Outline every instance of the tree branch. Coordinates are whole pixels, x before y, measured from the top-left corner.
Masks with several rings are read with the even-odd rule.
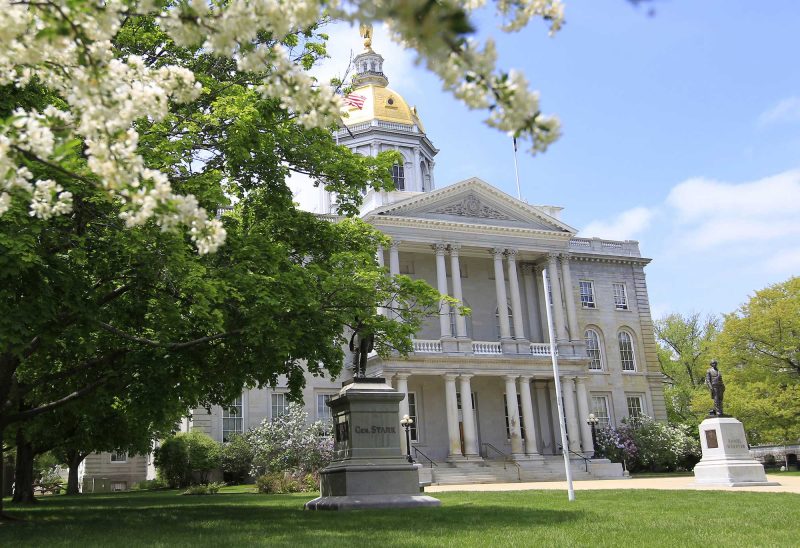
[[[127,340],[141,344],[174,350],[182,350],[190,347],[235,335],[240,334],[244,331],[240,329],[203,337],[189,341],[177,343],[173,342],[162,342],[132,335],[113,326],[107,323],[99,321],[93,322],[104,330]]]

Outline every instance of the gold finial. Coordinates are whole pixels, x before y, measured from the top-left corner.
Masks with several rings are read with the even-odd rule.
[[[371,47],[373,34],[373,29],[372,25],[362,24],[360,27],[360,35],[364,40],[364,46],[367,51],[372,51]]]

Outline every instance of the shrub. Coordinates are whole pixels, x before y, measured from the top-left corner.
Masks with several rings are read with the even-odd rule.
[[[213,483],[202,484],[198,484],[190,486],[183,494],[186,495],[210,495],[217,494],[219,490],[225,484],[218,482],[211,482]]]
[[[220,463],[224,476],[225,481],[236,483],[244,483],[248,478],[253,462],[253,452],[250,445],[245,437],[239,434],[235,434],[222,446]]]
[[[169,487],[168,483],[162,479],[156,478],[157,479],[145,480],[138,482],[133,486],[132,490],[148,490],[163,489]]]
[[[597,452],[616,462],[623,462],[629,471],[662,471],[691,470],[699,460],[701,455],[699,442],[681,426],[658,422],[648,417],[643,416],[624,423],[618,429],[608,426],[597,430]]]
[[[191,432],[189,433],[180,433],[165,440],[155,452],[155,462],[160,478],[167,482],[171,487],[181,487],[191,484],[193,473],[198,473],[201,483],[207,483],[209,473],[220,465],[221,445],[205,434],[200,432]]]
[[[318,490],[318,483],[313,474],[293,474],[289,472],[275,472],[262,475],[256,478],[256,487],[258,493],[269,494],[276,494],[314,491]]]
[[[291,403],[287,413],[273,420],[266,420],[247,434],[247,440],[252,450],[253,459],[251,475],[259,476],[274,472],[296,471],[313,472],[325,466],[331,461],[333,454],[333,443],[330,436],[324,435],[325,429],[323,422],[307,424],[307,415],[302,406]]]

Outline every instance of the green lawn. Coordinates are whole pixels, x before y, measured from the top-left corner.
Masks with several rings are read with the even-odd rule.
[[[26,521],[0,524],[0,546],[106,546],[119,543],[128,546],[231,546],[254,545],[285,546],[471,546],[575,545],[584,546],[792,546],[798,542],[797,524],[800,519],[800,495],[777,493],[636,490],[578,491],[576,502],[568,503],[564,492],[544,491],[438,493],[442,508],[386,511],[304,512],[301,505],[312,497],[307,494],[281,495],[257,495],[235,488],[214,496],[180,496],[176,491],[142,492],[96,495],[44,497],[34,508],[9,505],[9,513]]]

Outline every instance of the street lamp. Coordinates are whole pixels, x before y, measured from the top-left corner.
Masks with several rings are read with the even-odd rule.
[[[410,430],[414,422],[412,418],[407,414],[403,416],[400,422],[401,426],[405,429],[407,445],[407,461],[413,465],[414,461],[411,455],[411,447]]]
[[[598,417],[594,413],[590,413],[587,419],[587,424],[590,426],[593,445],[595,450],[593,456],[602,457],[601,451],[598,450],[596,436],[596,427],[599,422]]]

